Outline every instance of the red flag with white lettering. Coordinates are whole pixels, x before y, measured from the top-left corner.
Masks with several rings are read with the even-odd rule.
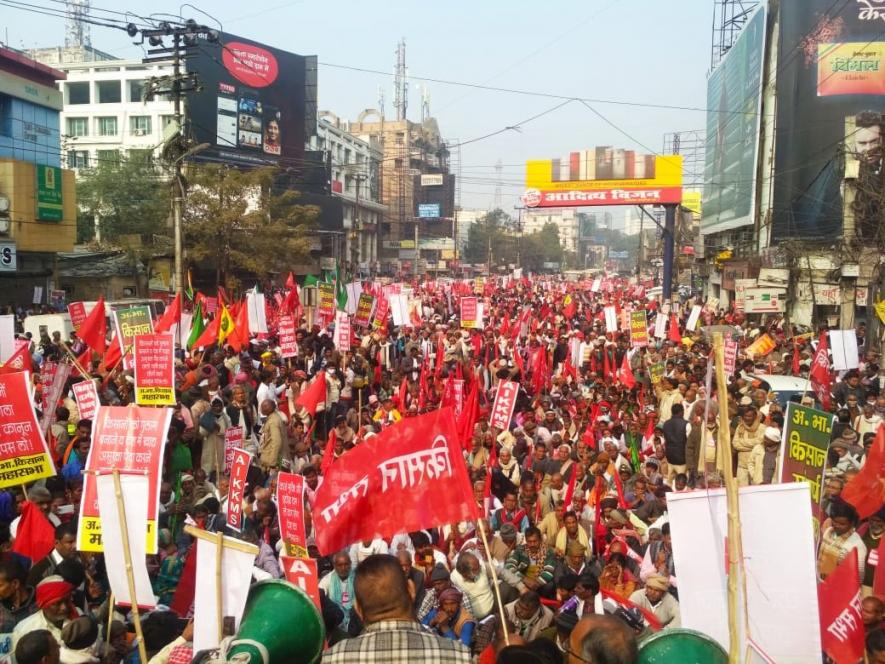
[[[317,544],[321,555],[327,555],[357,541],[414,531],[445,524],[478,519],[477,507],[472,494],[471,485],[459,444],[458,434],[451,408],[443,408],[420,416],[402,420],[344,454],[330,468],[317,492],[312,512]]]
[[[857,549],[852,549],[850,553],[826,579],[818,587],[821,637],[824,652],[838,664],[855,664],[863,657],[865,636],[861,610],[862,597],[858,573]]]
[[[832,383],[832,375],[830,371],[830,363],[828,353],[828,336],[826,331],[823,331],[820,336],[818,348],[814,355],[809,375],[810,382],[820,402],[825,410],[830,410],[832,403],[831,393]]]
[[[518,394],[519,384],[513,381],[501,380],[498,384],[495,400],[490,416],[490,425],[500,430],[508,430],[513,413]]]
[[[229,485],[227,516],[227,526],[239,532],[242,528],[243,519],[242,504],[245,493],[246,480],[251,460],[251,453],[241,449],[235,449],[231,471]]]

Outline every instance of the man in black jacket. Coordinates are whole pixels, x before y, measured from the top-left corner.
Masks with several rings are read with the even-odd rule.
[[[73,522],[56,526],[55,533],[55,544],[53,549],[46,557],[35,563],[28,574],[27,585],[35,588],[42,579],[57,573],[56,569],[63,560],[74,558],[76,554],[76,526]]]
[[[686,472],[686,444],[689,430],[688,423],[684,418],[684,407],[680,402],[672,405],[671,418],[662,425],[665,444],[665,452],[668,465],[668,469],[666,481],[672,488],[672,482],[677,474]]]

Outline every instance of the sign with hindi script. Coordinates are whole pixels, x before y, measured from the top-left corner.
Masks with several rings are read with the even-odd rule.
[[[787,406],[780,455],[782,461],[781,482],[806,482],[810,485],[812,504],[812,513],[816,521],[820,519],[820,501],[824,469],[835,416],[829,413],[789,402]]]
[[[55,471],[43,432],[37,422],[30,396],[30,372],[16,372],[0,375],[0,488],[28,483],[54,475]]]

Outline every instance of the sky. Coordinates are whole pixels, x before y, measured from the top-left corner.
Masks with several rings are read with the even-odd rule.
[[[665,132],[704,129],[704,110],[660,109],[649,104],[702,109],[706,106],[706,77],[709,70],[713,0],[545,0],[448,0],[431,4],[414,0],[383,0],[376,2],[301,0],[255,0],[248,2],[194,0],[190,5],[167,1],[93,0],[92,16],[122,19],[121,15],[99,10],[130,11],[149,18],[148,11],[165,12],[214,26],[218,20],[225,31],[300,54],[316,54],[319,60],[319,109],[332,111],[343,120],[354,120],[363,109],[378,107],[378,88],[383,86],[388,117],[392,115],[394,53],[398,41],[405,38],[410,82],[408,119],[420,120],[421,87],[426,86],[432,112],[447,143],[469,142],[460,148],[461,206],[488,209],[495,203],[495,163],[502,161],[502,207],[509,212],[519,203],[526,159],[548,158],[603,144],[646,152],[661,152]],[[14,48],[46,47],[64,44],[64,20],[14,8],[9,0],[0,0],[0,38]],[[91,26],[92,46],[120,58],[141,58],[143,53],[121,29]],[[598,100],[586,105],[576,101],[476,89],[442,83],[419,81],[419,77]],[[30,5],[64,10],[63,0],[22,0]],[[339,65],[390,72],[387,76],[330,66]],[[515,125],[519,127],[482,140],[473,140]],[[521,122],[546,111],[543,116],[526,123]]]

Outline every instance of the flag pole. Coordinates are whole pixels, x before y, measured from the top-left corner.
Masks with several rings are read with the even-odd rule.
[[[120,477],[120,470],[116,467],[113,472],[115,494],[118,512],[129,594],[130,603],[138,642],[139,657],[141,662],[148,661],[137,600],[136,589],[125,508]],[[113,615],[113,606],[109,612]]]
[[[216,569],[215,573],[216,597],[216,615],[218,626],[218,638],[220,643],[224,636],[223,599],[222,572],[222,565],[224,538],[223,532],[217,532],[215,535],[215,542],[216,546],[215,555]]]
[[[501,597],[498,579],[495,564],[491,556],[484,525],[482,519],[477,519],[476,523],[482,539],[486,556],[492,576],[493,585],[497,601],[505,643],[505,645],[510,645],[506,616],[504,610],[504,606]]]
[[[106,634],[105,642],[110,645],[111,637],[111,628],[113,621],[115,601],[114,593],[111,591],[109,595],[108,604],[109,605],[108,616]]]
[[[722,332],[716,332],[713,336],[713,343],[719,412],[718,432],[718,444],[724,452],[724,474],[727,504],[728,568],[727,586],[729,637],[729,664],[740,664],[740,599],[738,587],[739,577],[742,566],[742,551],[738,485],[733,471],[732,460],[732,449],[729,432],[727,387],[724,363],[724,345]]]

